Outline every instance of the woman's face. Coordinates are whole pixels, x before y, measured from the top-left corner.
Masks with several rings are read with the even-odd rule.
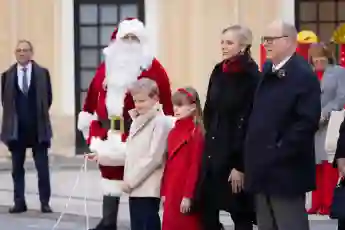
[[[327,57],[314,57],[316,58],[312,58],[312,63],[313,65],[315,70],[317,71],[321,71],[325,70],[325,69],[329,63],[328,64],[328,60]]]
[[[241,50],[242,46],[238,38],[238,37],[234,31],[229,30],[222,34],[221,39],[221,43],[222,55],[224,60],[228,59],[238,54]]]

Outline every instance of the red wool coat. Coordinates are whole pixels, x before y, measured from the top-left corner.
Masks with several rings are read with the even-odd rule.
[[[162,196],[165,196],[162,230],[175,230],[180,229],[197,230],[201,229],[199,217],[195,212],[187,215],[180,213],[180,205],[183,197],[193,199],[195,191],[199,171],[201,164],[202,154],[204,139],[203,135],[199,127],[196,127],[192,118],[187,118],[176,121],[175,127],[171,131],[168,137],[168,156],[163,178],[161,190]]]
[[[106,91],[103,82],[105,78],[105,65],[103,62],[98,69],[91,83],[84,103],[83,112],[91,114],[96,114],[97,118],[90,122],[89,135],[87,141],[89,145],[92,137],[99,137],[102,139],[106,139],[108,130],[101,127],[99,120],[103,120],[108,119],[107,109],[105,101],[106,97]],[[173,109],[171,99],[171,91],[169,79],[164,69],[157,59],[153,59],[151,66],[144,70],[138,78],[147,77],[157,82],[160,94],[160,102],[166,115],[173,115]],[[101,174],[103,179],[112,180],[122,180],[124,167],[122,166],[104,166],[100,165]],[[128,111],[134,108],[134,103],[130,94],[127,94],[124,101],[123,116],[125,120],[129,119]],[[123,136],[124,142],[128,134],[126,132]]]

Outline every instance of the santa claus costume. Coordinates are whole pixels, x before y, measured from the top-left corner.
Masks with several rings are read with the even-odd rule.
[[[78,128],[84,135],[92,151],[99,152],[111,152],[110,129],[110,116],[121,116],[124,122],[125,129],[121,139],[125,142],[131,121],[128,111],[134,108],[134,103],[132,98],[127,91],[127,86],[138,79],[146,77],[156,81],[160,94],[160,102],[166,115],[173,115],[170,83],[165,70],[159,62],[150,52],[148,48],[147,37],[145,28],[142,22],[134,18],[129,18],[122,21],[112,35],[110,45],[104,50],[105,58],[105,62],[100,65],[91,83],[85,100],[83,109],[80,113],[78,119]],[[122,193],[123,166],[123,162],[119,162],[118,166],[99,165],[101,176],[101,185],[103,193],[103,217],[101,221],[95,229],[99,230],[116,229],[117,216],[120,197]]]

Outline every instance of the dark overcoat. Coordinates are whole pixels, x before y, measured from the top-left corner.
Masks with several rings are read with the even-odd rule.
[[[222,62],[216,65],[210,77],[206,101],[204,109],[204,123],[206,132],[205,139],[205,147],[203,155],[201,174],[199,185],[199,194],[208,193],[208,198],[211,195],[219,209],[228,211],[232,214],[237,213],[241,213],[252,212],[251,197],[243,193],[237,194],[232,194],[231,185],[228,180],[231,170],[235,168],[240,171],[244,171],[243,147],[247,123],[253,100],[254,94],[259,78],[259,72],[257,64],[248,56],[241,56],[238,60],[227,65]],[[225,72],[224,67],[228,68]],[[202,201],[202,194],[200,196]]]
[[[345,117],[343,121],[341,124],[339,131],[339,137],[337,143],[337,148],[335,153],[334,162],[334,166],[337,167],[337,163],[336,161],[341,158],[345,158]]]
[[[31,80],[27,96],[23,94],[18,86],[17,64],[12,65],[9,69],[2,74],[1,85],[1,95],[3,110],[2,118],[1,139],[10,149],[18,145],[25,145],[25,147],[32,147],[38,144],[43,144],[49,147],[52,136],[52,129],[49,114],[49,110],[52,103],[52,93],[49,70],[40,66],[36,62],[32,61],[32,67]]]
[[[315,164],[314,135],[318,128],[321,113],[320,88],[319,82],[315,74],[303,58],[295,54],[276,72],[272,72],[272,64],[267,63],[263,70],[263,76],[256,93],[252,112],[249,121],[245,146],[245,160],[246,178],[245,183],[246,189],[252,192],[273,195],[299,195],[312,190],[315,188]]]

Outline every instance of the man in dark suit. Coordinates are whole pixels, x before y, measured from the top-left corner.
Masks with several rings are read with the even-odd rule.
[[[320,86],[317,78],[304,58],[295,54],[297,32],[294,26],[283,22],[276,21],[269,26],[263,40],[267,53],[269,61],[263,70],[263,75],[255,96],[253,108],[248,127],[245,148],[245,183],[246,189],[256,194],[257,221],[259,230],[309,230],[308,218],[305,208],[305,193],[311,191],[315,188],[315,168],[314,135],[318,128],[321,112],[320,93]]]
[[[25,212],[27,208],[25,200],[25,175],[24,164],[26,156],[26,148],[32,148],[34,160],[38,176],[38,185],[42,212],[47,213],[52,212],[49,203],[51,193],[48,158],[48,151],[52,134],[51,125],[49,115],[49,109],[52,103],[52,93],[49,70],[42,67],[32,60],[33,52],[33,45],[28,41],[22,40],[18,42],[15,52],[17,63],[13,65],[6,71],[2,74],[1,85],[1,91],[3,111],[1,135],[1,141],[6,144],[12,155],[12,175],[14,186],[14,206],[8,211],[11,213],[18,213]]]
[[[337,144],[337,147],[333,163],[335,167],[338,167],[341,177],[342,175],[345,179],[345,117],[339,129],[339,136]],[[338,219],[338,230],[345,230],[345,219]]]

